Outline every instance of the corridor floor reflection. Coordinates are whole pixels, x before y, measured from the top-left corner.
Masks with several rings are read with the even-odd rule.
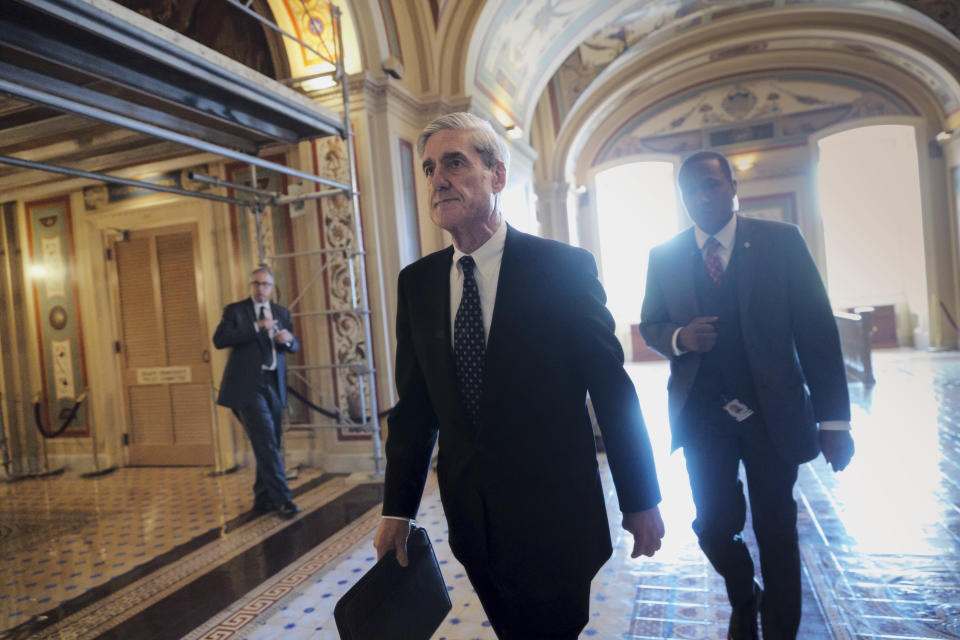
[[[857,454],[848,468],[837,475],[820,459],[801,467],[796,493],[804,574],[802,640],[960,638],[960,352],[876,351],[874,387],[851,386]],[[155,559],[186,541],[218,531],[248,508],[250,474],[213,479],[197,469],[126,469],[96,480],[66,476],[0,486],[0,634],[78,592],[114,583],[110,577]],[[729,611],[721,581],[703,558],[690,527],[693,509],[681,452],[670,455],[666,410],[667,367],[663,362],[627,365],[637,386],[656,456],[664,498],[661,508],[668,532],[662,550],[652,559],[630,560],[631,539],[619,529],[619,514],[608,471],[602,461],[615,554],[594,580],[590,622],[581,638],[638,640],[660,638],[709,639],[724,638]],[[243,596],[211,620],[196,619],[188,639],[231,638],[337,639],[331,611],[336,600],[374,560],[372,537],[378,518],[375,508],[346,517],[349,525]],[[462,569],[451,556],[433,477],[419,519],[431,534],[455,606],[433,640],[494,640]],[[340,479],[303,492],[304,518],[353,486]],[[320,478],[319,470],[303,470],[299,482],[306,484]],[[269,529],[275,524],[269,518],[242,525],[238,533],[252,525]],[[128,629],[125,640],[138,640],[137,631]],[[749,526],[744,535],[754,544]]]
[[[821,459],[802,466],[796,492],[804,568],[801,640],[960,638],[960,357],[958,353],[931,354],[898,350],[877,352],[875,361],[878,383],[872,388],[851,386],[857,453],[849,469],[835,475]],[[729,610],[721,580],[705,561],[690,527],[693,509],[681,452],[670,455],[665,389],[668,372],[665,363],[627,365],[638,390],[655,451],[664,498],[661,508],[668,532],[662,550],[652,559],[630,560],[631,540],[619,530],[619,514],[606,467],[602,464],[615,553],[594,580],[591,620],[581,638],[640,640],[670,638],[714,640],[725,636]],[[375,516],[355,543],[282,596],[264,603],[272,589],[267,582],[221,618],[212,620],[189,636],[190,640],[205,638],[310,638],[328,640],[338,638],[332,620],[333,603],[374,560],[371,543]],[[453,610],[434,636],[434,640],[490,640],[494,638],[462,570],[451,555],[432,477],[419,519],[429,529],[453,599]],[[257,615],[241,615],[256,604]],[[244,621],[238,626],[223,623],[227,619]],[[748,524],[745,536],[755,549]]]

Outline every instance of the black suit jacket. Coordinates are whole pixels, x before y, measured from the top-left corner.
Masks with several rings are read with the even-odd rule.
[[[822,280],[799,229],[791,224],[741,217],[736,221],[735,252],[740,325],[747,357],[763,419],[778,451],[787,459],[801,464],[819,454],[817,423],[826,420],[850,420],[849,398],[837,327]],[[698,306],[693,271],[699,252],[692,227],[651,251],[640,329],[647,344],[670,360],[669,407],[674,447],[684,446],[688,433],[683,412],[700,365],[701,355],[693,352],[673,356],[672,334],[702,313]]]
[[[623,357],[591,254],[581,249],[525,234],[508,227],[487,347],[479,426],[474,429],[466,425],[459,398],[452,350],[449,282],[453,247],[436,252],[405,268],[399,276],[396,379],[400,399],[388,419],[384,514],[411,517],[417,513],[435,440],[439,437],[438,470],[441,496],[448,521],[452,551],[463,564],[484,563],[504,589],[535,589],[542,595],[593,575],[612,552],[586,395],[589,391],[603,435],[620,504],[624,512],[646,510],[661,500],[651,450],[633,385],[623,368]]]
[[[255,307],[253,300],[249,298],[227,305],[224,309],[222,317],[213,337],[213,343],[217,349],[232,347],[224,372],[218,397],[218,404],[237,409],[248,403],[256,391],[260,376],[260,370],[264,357],[265,346],[257,337]],[[295,336],[289,346],[274,343],[277,355],[277,373],[281,405],[286,406],[286,373],[285,356],[287,352],[296,352],[300,346]],[[270,302],[272,317],[277,320],[280,328],[293,332],[289,311],[281,306]]]

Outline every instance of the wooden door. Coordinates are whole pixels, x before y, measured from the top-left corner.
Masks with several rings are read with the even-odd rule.
[[[134,232],[113,247],[118,305],[120,338],[119,358],[122,364],[127,424],[129,459],[130,465],[213,465],[211,374],[209,359],[210,337],[201,307],[198,268],[197,227],[188,225]]]

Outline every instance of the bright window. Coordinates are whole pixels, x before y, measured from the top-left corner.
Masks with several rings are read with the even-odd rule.
[[[622,340],[629,337],[629,325],[639,323],[650,249],[670,238],[678,232],[678,215],[674,177],[674,166],[671,162],[652,161],[623,164],[597,173],[595,179],[601,260],[602,280],[608,297],[608,306],[617,322],[617,332]]]

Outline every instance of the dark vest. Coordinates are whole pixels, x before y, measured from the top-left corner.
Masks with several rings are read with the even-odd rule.
[[[705,415],[712,415],[729,400],[738,399],[759,414],[759,406],[744,345],[741,328],[736,274],[738,253],[735,249],[719,285],[713,281],[699,252],[693,253],[695,288],[701,315],[719,317],[715,324],[718,335],[717,343],[712,350],[704,354],[690,395],[689,408]]]

